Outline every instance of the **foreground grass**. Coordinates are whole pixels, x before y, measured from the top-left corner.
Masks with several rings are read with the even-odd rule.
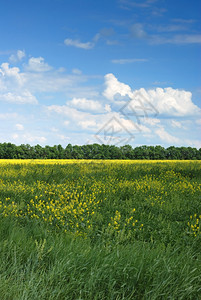
[[[108,162],[102,165],[94,162],[56,165],[44,164],[10,164],[3,162],[0,171],[1,184],[0,189],[1,204],[0,209],[0,299],[128,299],[201,299],[201,241],[200,226],[201,204],[201,169],[199,162],[147,163],[136,164],[133,162],[116,164]]]
[[[173,248],[158,244],[153,244],[137,241],[133,244],[119,245],[109,248],[98,245],[93,245],[88,241],[80,238],[74,239],[70,236],[53,232],[49,233],[39,226],[29,224],[25,227],[20,226],[8,219],[0,232],[1,243],[0,278],[0,291],[1,299],[124,299],[200,299],[201,285],[200,276],[201,264],[200,255],[190,247],[185,248],[179,247]]]

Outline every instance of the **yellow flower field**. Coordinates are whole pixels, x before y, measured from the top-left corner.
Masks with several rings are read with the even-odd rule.
[[[46,224],[51,229],[60,230],[85,237],[102,238],[106,240],[114,240],[123,239],[121,241],[139,239],[158,239],[158,232],[162,231],[164,240],[174,237],[174,232],[180,236],[184,234],[196,237],[200,234],[200,218],[190,219],[192,215],[201,215],[201,188],[200,177],[196,178],[196,174],[200,174],[201,166],[200,161],[142,161],[64,160],[0,160],[0,213],[4,218],[11,217],[21,220],[27,219]],[[167,232],[167,226],[172,229]]]

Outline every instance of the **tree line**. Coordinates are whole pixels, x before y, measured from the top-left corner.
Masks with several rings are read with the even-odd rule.
[[[148,159],[161,160],[165,159],[188,160],[201,160],[201,147],[199,150],[195,148],[189,147],[178,147],[172,146],[165,148],[159,145],[155,146],[146,146],[146,145],[133,148],[132,146],[126,145],[119,147],[113,145],[97,144],[90,144],[81,146],[68,144],[65,148],[60,145],[48,146],[47,145],[43,147],[39,145],[31,146],[28,144],[17,145],[10,143],[0,143],[0,159]]]

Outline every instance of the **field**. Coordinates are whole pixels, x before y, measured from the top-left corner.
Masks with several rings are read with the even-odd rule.
[[[201,161],[126,161],[73,160],[0,160],[0,300],[47,299],[74,299],[78,300],[113,299],[201,299]]]

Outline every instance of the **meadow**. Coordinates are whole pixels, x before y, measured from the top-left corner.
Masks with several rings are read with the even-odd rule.
[[[201,161],[195,161],[105,160],[0,160],[0,300],[47,299],[74,299],[78,300],[113,299],[201,299]]]

